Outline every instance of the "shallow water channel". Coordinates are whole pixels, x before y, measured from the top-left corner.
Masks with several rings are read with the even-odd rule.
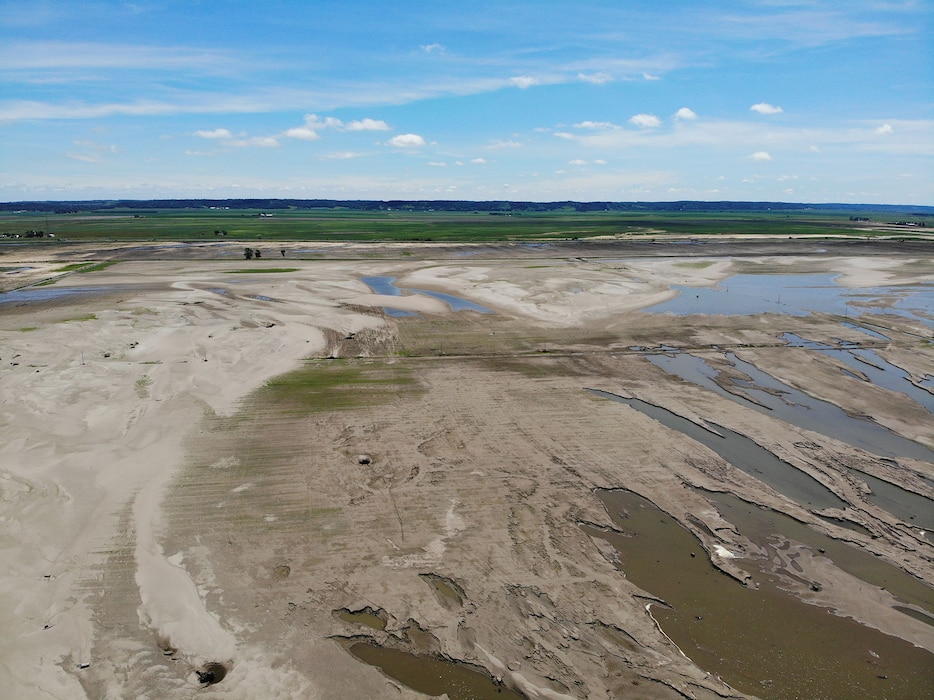
[[[919,443],[905,438],[870,420],[851,416],[835,404],[815,398],[781,381],[731,353],[724,354],[736,369],[748,376],[749,380],[733,383],[737,393],[726,390],[714,381],[719,372],[699,356],[678,352],[674,353],[645,355],[648,361],[669,373],[708,389],[735,402],[786,422],[824,435],[883,457],[907,457],[934,463],[934,451]],[[744,398],[742,394],[748,395],[752,400]]]
[[[777,587],[777,580],[767,572],[757,573],[758,589],[746,587],[713,567],[697,539],[671,517],[637,494],[620,490],[603,490],[596,492],[620,532],[607,532],[583,525],[588,535],[608,541],[619,551],[622,571],[634,584],[671,606],[652,605],[651,611],[666,634],[701,668],[717,675],[737,689],[764,698],[796,698],[846,700],[919,697],[934,681],[934,655],[913,645],[806,603]]]
[[[369,276],[360,278],[366,284],[377,294],[391,296],[402,296],[404,291],[420,294],[438,299],[447,303],[451,310],[456,312],[466,310],[489,314],[493,312],[489,309],[466,299],[452,295],[435,291],[412,288],[400,288],[395,285],[396,277],[386,276]],[[417,313],[395,309],[391,307],[385,307],[384,311],[391,316],[417,316]]]
[[[863,288],[847,288],[836,283],[837,275],[813,273],[809,274],[736,274],[722,281],[714,287],[671,286],[680,293],[677,297],[643,310],[654,313],[671,313],[677,315],[705,314],[731,315],[751,315],[767,313],[802,316],[815,312],[829,313],[844,316],[857,316],[863,313],[900,315],[934,328],[934,318],[930,313],[934,306],[934,284],[916,284]]]
[[[591,393],[625,404],[670,428],[676,430],[711,449],[732,465],[762,481],[805,508],[820,510],[828,508],[845,509],[846,502],[809,475],[777,457],[772,453],[745,436],[714,423],[707,423],[711,428],[706,428],[666,409],[638,399],[621,397],[605,391],[591,389]]]
[[[366,642],[358,642],[350,645],[349,650],[354,656],[368,664],[378,668],[386,675],[421,693],[432,696],[446,695],[451,700],[524,700],[525,696],[498,683],[486,673],[439,657],[412,654],[407,652]]]

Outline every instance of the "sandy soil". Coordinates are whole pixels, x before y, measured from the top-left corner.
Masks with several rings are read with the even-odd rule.
[[[697,667],[667,639],[644,608],[647,595],[621,574],[607,545],[585,535],[579,523],[613,526],[592,489],[624,487],[646,496],[697,534],[714,563],[740,578],[745,575],[725,553],[753,554],[757,548],[737,534],[692,486],[731,491],[851,542],[932,583],[932,543],[918,529],[871,505],[839,465],[847,464],[934,496],[934,465],[905,459],[897,469],[838,442],[748,410],[653,368],[632,347],[729,348],[773,375],[934,448],[934,425],[925,409],[881,388],[854,395],[826,363],[794,361],[777,336],[803,327],[814,340],[867,340],[832,317],[758,317],[677,319],[638,311],[672,296],[669,284],[712,285],[743,267],[835,272],[851,287],[932,280],[934,263],[922,248],[823,246],[824,252],[740,243],[719,250],[604,245],[531,250],[518,247],[334,246],[305,260],[293,245],[285,260],[242,261],[235,246],[142,250],[109,246],[8,249],[0,258],[5,268],[31,268],[2,280],[5,287],[56,278],[48,289],[77,286],[107,288],[88,296],[0,305],[0,625],[0,695],[19,698],[192,697],[203,663],[224,662],[231,672],[204,693],[231,698],[423,697],[354,659],[335,640],[361,636],[476,664],[532,698],[707,698],[744,696]],[[621,429],[622,408],[583,390],[588,387],[641,398],[689,417],[704,417],[744,433],[831,488],[851,505],[842,516],[869,529],[872,537],[835,527],[649,419],[631,413]],[[865,586],[819,557],[801,556],[807,572],[834,584],[799,594],[934,653],[933,627],[891,610],[891,596]],[[352,392],[347,405],[270,406],[262,386],[308,359],[318,369],[400,377],[397,391],[380,391],[371,377]],[[891,340],[880,350],[918,379],[934,373],[928,328],[886,316]],[[469,299],[495,313],[456,312],[430,296],[375,296],[359,277],[391,274],[401,286],[439,291]],[[379,610],[388,627],[378,632],[339,619],[338,611]],[[121,261],[88,275],[58,272],[64,263],[85,259]],[[247,266],[297,268],[289,272],[233,274]],[[442,596],[430,580],[448,581],[463,597]],[[420,314],[403,320],[385,316],[385,305]]]

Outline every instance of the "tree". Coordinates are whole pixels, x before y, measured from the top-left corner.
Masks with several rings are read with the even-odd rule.
[[[245,259],[249,260],[253,258],[253,249],[248,247],[244,249],[244,255]]]
[[[257,259],[261,258],[261,252],[259,249],[255,249],[254,251],[254,255]]]

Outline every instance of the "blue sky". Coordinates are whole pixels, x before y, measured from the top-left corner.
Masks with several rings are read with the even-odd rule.
[[[439,0],[135,0],[0,0],[0,200],[193,197],[278,197],[371,199],[656,200],[754,200],[934,204],[934,65],[932,7],[926,0],[576,0],[472,0],[468,3]]]

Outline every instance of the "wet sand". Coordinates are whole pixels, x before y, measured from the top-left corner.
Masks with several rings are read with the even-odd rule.
[[[681,654],[645,609],[653,594],[630,581],[611,547],[580,527],[617,529],[593,489],[623,487],[646,497],[695,534],[713,564],[740,582],[749,574],[721,551],[753,559],[767,555],[696,490],[725,491],[789,516],[932,584],[934,548],[920,529],[875,505],[851,470],[886,479],[924,496],[934,496],[934,464],[908,458],[888,460],[744,406],[655,368],[636,347],[732,352],[782,381],[934,448],[934,423],[925,409],[898,392],[862,383],[856,392],[831,361],[806,362],[780,338],[790,332],[818,342],[871,342],[874,352],[920,381],[934,372],[929,328],[908,317],[862,312],[889,341],[869,337],[833,314],[671,317],[639,310],[671,297],[670,284],[707,286],[749,268],[837,274],[854,288],[931,281],[934,263],[920,246],[850,244],[756,244],[734,241],[721,247],[578,244],[543,248],[401,245],[333,246],[311,258],[290,250],[285,260],[238,261],[234,245],[144,251],[112,245],[5,249],[2,265],[33,268],[15,283],[57,279],[51,287],[106,288],[61,299],[0,305],[0,625],[0,683],[16,697],[191,697],[209,663],[224,664],[223,678],[203,692],[234,698],[424,697],[349,654],[348,645],[363,642],[470,664],[530,698],[704,698],[745,696]],[[809,511],[682,434],[584,389],[590,388],[647,401],[696,422],[709,421],[746,436],[831,490],[846,508]],[[798,556],[798,579],[830,582],[817,591],[787,583],[796,596],[933,652],[934,627],[894,609],[899,601],[815,556]],[[467,299],[494,312],[452,311],[441,297],[375,295],[361,277],[394,276],[398,287],[429,290]],[[55,270],[82,258],[120,261],[98,272],[66,275]],[[356,611],[385,622],[385,628],[360,623]],[[390,318],[384,305],[419,315]],[[835,526],[820,516],[844,518],[854,529]],[[293,271],[240,274],[247,267]]]

